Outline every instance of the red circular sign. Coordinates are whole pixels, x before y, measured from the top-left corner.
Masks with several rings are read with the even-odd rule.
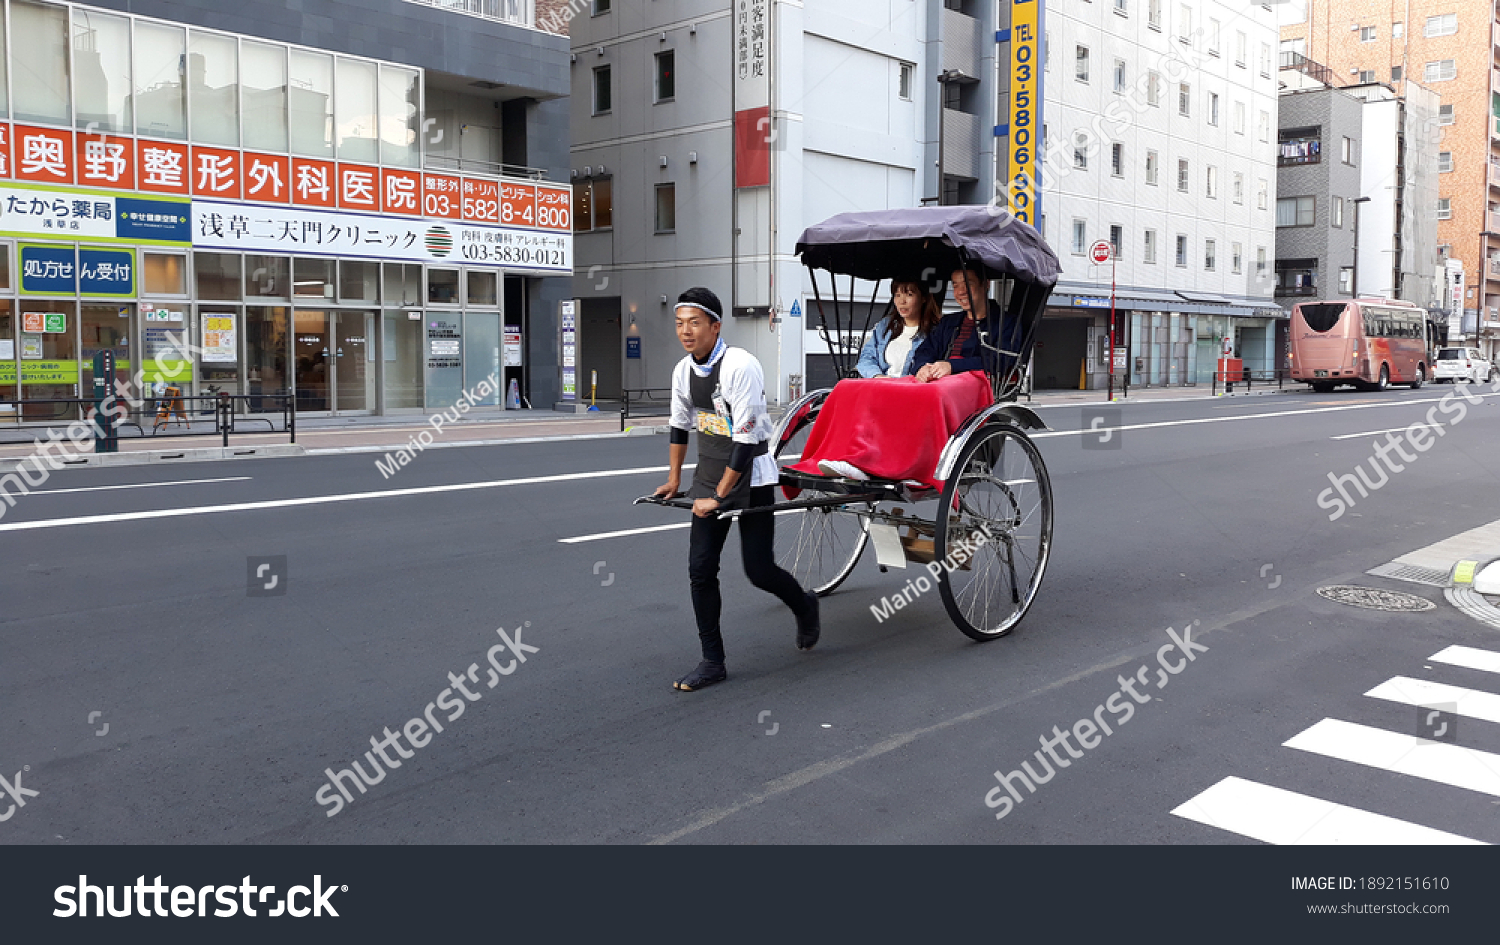
[[[1103,240],[1095,242],[1092,246],[1090,252],[1090,256],[1093,262],[1098,263],[1104,263],[1111,259],[1112,248],[1110,243]]]

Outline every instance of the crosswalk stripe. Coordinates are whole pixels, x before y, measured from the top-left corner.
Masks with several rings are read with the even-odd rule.
[[[1236,777],[1227,777],[1170,812],[1177,816],[1271,844],[1284,845],[1483,845],[1480,841]]]
[[[1284,746],[1376,768],[1500,797],[1500,755],[1446,743],[1428,741],[1417,737],[1334,719],[1324,719],[1286,742]]]
[[[1456,645],[1452,645],[1431,656],[1428,660],[1494,673],[1500,673],[1500,653],[1492,651]]]
[[[1500,695],[1419,679],[1398,676],[1381,684],[1367,692],[1365,696],[1413,706],[1425,706],[1443,709],[1464,717],[1500,723]]]

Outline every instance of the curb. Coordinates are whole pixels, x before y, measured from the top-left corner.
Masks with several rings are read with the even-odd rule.
[[[168,450],[134,451],[122,453],[88,454],[67,461],[59,460],[60,465],[47,464],[55,469],[112,466],[156,465],[213,460],[269,458],[306,455],[309,451],[297,444],[277,444],[254,447],[221,447]],[[22,457],[18,459],[0,459],[0,473],[16,472],[22,463],[32,457]]]

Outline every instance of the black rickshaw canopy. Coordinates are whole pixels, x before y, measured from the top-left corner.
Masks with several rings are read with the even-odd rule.
[[[978,206],[916,208],[843,213],[806,229],[795,247],[807,267],[866,280],[905,279],[927,282],[946,278],[953,270],[964,267],[985,271],[989,278],[1012,277],[1029,284],[1052,287],[1062,271],[1058,258],[1034,228],[986,204]]]

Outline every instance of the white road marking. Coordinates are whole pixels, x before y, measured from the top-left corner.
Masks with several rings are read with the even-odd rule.
[[[1366,696],[1412,706],[1452,705],[1455,714],[1469,718],[1500,723],[1500,695],[1414,678],[1398,676],[1387,681],[1366,692]]]
[[[1171,814],[1270,844],[1289,845],[1484,845],[1480,841],[1236,777],[1228,777],[1173,810]]]
[[[1340,440],[1395,433],[1402,433],[1409,429],[1409,427],[1397,428],[1339,435],[1329,437],[1333,440]],[[1419,421],[1412,425],[1424,428],[1431,429],[1433,428],[1427,423]],[[1441,423],[1436,426],[1442,426]]]
[[[1424,740],[1410,734],[1403,734],[1334,719],[1324,719],[1286,742],[1284,746],[1494,796],[1500,797],[1500,755],[1447,743]]]
[[[253,477],[244,476],[240,477],[231,477],[131,484],[44,490],[34,490],[26,495],[42,495],[147,488],[179,485],[250,480]]]
[[[1430,661],[1440,662],[1451,665],[1494,673],[1500,673],[1500,653],[1492,651],[1456,645],[1452,645],[1429,657]]]
[[[1030,434],[1033,439],[1047,437],[1105,433],[1111,431],[1137,430],[1244,420],[1274,418],[1299,415],[1325,413],[1386,407],[1402,407],[1423,403],[1438,403],[1445,398],[1425,398],[1346,405],[1331,407],[1298,409],[1255,414],[1207,417],[1108,427],[1101,427],[1075,430],[1039,432]],[[1480,397],[1494,397],[1497,393],[1475,394]]]
[[[183,508],[94,515],[11,523],[0,522],[0,532],[53,528],[76,525],[97,524],[242,511],[249,511],[328,504],[352,501],[465,491],[667,472],[670,467],[658,466],[467,483],[370,492],[316,496]],[[692,468],[692,464],[684,464],[684,469]]]

